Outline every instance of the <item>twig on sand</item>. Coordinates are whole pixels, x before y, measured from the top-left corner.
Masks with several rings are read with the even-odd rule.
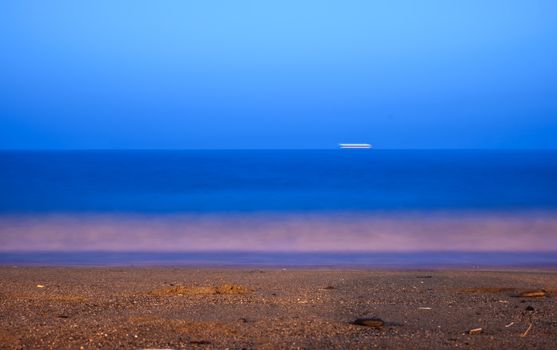
[[[522,337],[526,337],[531,329],[533,325],[531,322],[529,326],[527,329],[521,336]]]
[[[547,293],[546,292],[546,291],[542,289],[540,290],[536,290],[526,291],[519,294],[518,296],[522,298],[534,298],[545,297]]]
[[[507,328],[513,325],[515,323],[513,322],[510,323],[504,326]]]
[[[483,329],[481,328],[473,328],[475,329],[470,329],[468,332],[468,334],[472,334],[470,335],[482,333]]]

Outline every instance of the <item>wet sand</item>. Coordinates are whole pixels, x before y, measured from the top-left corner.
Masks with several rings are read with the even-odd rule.
[[[554,349],[557,342],[557,270],[518,270],[514,271],[458,270],[417,271],[324,269],[252,269],[136,268],[10,267],[0,267],[0,349],[36,348],[65,349],[121,348],[278,349],[316,348],[325,349],[409,348],[418,349],[445,348],[512,349],[519,348]],[[369,327],[353,324],[358,318],[379,318]],[[528,291],[539,291],[529,296],[521,294]]]

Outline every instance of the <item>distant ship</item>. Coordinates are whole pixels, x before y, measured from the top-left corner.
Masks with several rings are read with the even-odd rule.
[[[373,145],[365,143],[353,144],[346,144],[342,143],[338,146],[342,149],[371,149]]]

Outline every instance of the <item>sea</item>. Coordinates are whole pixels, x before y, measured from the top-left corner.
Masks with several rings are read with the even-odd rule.
[[[471,150],[390,150],[342,149],[336,150],[254,150],[0,151],[0,265],[172,266],[257,266],[290,268],[305,267],[435,268],[440,267],[482,268],[501,267],[557,267],[557,151]]]

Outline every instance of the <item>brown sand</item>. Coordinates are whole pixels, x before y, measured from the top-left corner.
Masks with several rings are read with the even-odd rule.
[[[276,349],[316,348],[323,349],[409,348],[416,349],[451,348],[512,349],[516,348],[557,349],[557,271],[422,271],[237,269],[147,268],[54,268],[0,267],[0,349],[43,348],[59,349],[122,348]],[[370,327],[353,324],[356,319]]]

